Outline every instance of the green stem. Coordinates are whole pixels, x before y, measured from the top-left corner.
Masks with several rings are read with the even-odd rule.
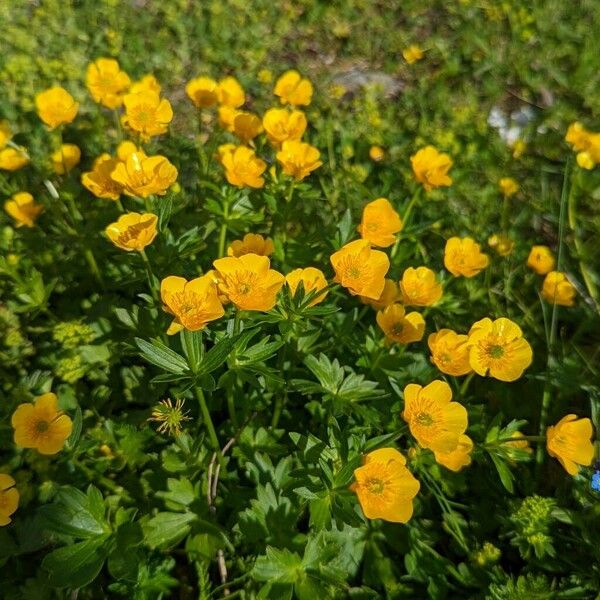
[[[84,255],[89,266],[96,279],[102,288],[104,288],[104,282],[96,261],[93,253],[90,248],[84,248]]]
[[[401,216],[402,230],[403,232],[406,228],[413,209],[416,203],[420,197],[422,192],[422,188],[423,187],[419,186],[414,193],[406,208],[402,217]],[[399,234],[394,245],[390,254],[392,262],[395,257],[397,253],[399,246],[401,238],[401,234]]]
[[[116,203],[116,204],[118,208],[121,213],[125,213],[126,211],[124,207],[120,198],[117,198]]]
[[[284,405],[287,399],[287,381],[284,374],[284,387],[283,392],[278,393],[276,397],[274,410],[271,423],[272,429],[276,429],[278,425]],[[284,345],[280,350],[278,361],[278,369],[279,373],[284,373],[285,361],[287,345]]]
[[[228,385],[226,392],[227,404],[229,416],[233,426],[236,430],[238,427],[238,421],[235,407],[234,390]]]
[[[113,112],[113,116],[115,124],[115,128],[117,132],[117,138],[120,143],[123,139],[123,132],[122,128],[121,121],[118,109],[114,109]]]
[[[152,270],[150,262],[144,249],[139,251],[139,252],[145,267],[149,286],[152,297],[158,302],[159,298],[158,291],[155,285],[155,279],[156,279]]]
[[[203,421],[207,431],[211,444],[218,457],[220,463],[223,459],[219,442],[217,435],[205,398],[203,391],[199,386],[195,386],[195,394],[198,401]]]
[[[223,212],[223,221],[221,225],[219,236],[218,254],[218,258],[224,257],[225,252],[226,240],[228,227],[229,209],[229,198],[225,198]]]
[[[476,372],[472,372],[467,375],[460,387],[459,391],[460,397],[464,397],[468,389],[470,384],[474,377],[475,373]]]

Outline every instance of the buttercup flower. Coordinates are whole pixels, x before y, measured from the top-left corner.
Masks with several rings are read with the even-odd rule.
[[[506,177],[499,180],[499,187],[501,191],[505,198],[509,198],[516,194],[519,190],[519,185],[517,181],[510,177]]]
[[[185,89],[186,93],[197,108],[202,109],[210,107],[218,103],[218,85],[216,81],[207,77],[198,77],[188,82]]]
[[[10,517],[15,513],[18,507],[20,496],[18,491],[15,486],[16,484],[15,480],[10,476],[4,473],[0,473],[0,527],[10,524],[12,520]]]
[[[307,119],[303,112],[296,110],[292,110],[272,108],[264,114],[262,123],[270,142],[275,146],[279,148],[282,143],[289,140],[300,140],[306,129],[307,125]]]
[[[463,238],[453,237],[448,239],[445,247],[444,258],[444,264],[447,270],[455,277],[462,276],[469,278],[476,276],[479,272],[487,267],[489,263],[489,258],[487,254],[481,252],[479,244],[469,237]]]
[[[362,238],[368,240],[373,246],[382,247],[388,247],[394,244],[396,240],[396,235],[402,228],[402,222],[398,214],[386,198],[379,198],[365,205],[363,210],[361,223],[357,228]]]
[[[399,300],[399,290],[395,281],[386,278],[383,290],[380,296],[376,299],[360,296],[361,303],[371,305],[376,310],[381,310]]]
[[[178,170],[163,156],[158,155],[149,157],[139,151],[130,155],[125,163],[119,161],[111,175],[112,179],[122,186],[125,194],[145,198],[151,195],[164,195],[169,187],[177,180]]]
[[[11,420],[14,431],[14,443],[21,448],[36,448],[41,455],[52,455],[58,453],[63,447],[72,430],[72,422],[70,418],[58,409],[58,399],[54,393],[45,393],[35,399],[34,404],[28,403],[20,404],[13,414]]]
[[[335,271],[334,281],[348,289],[352,295],[357,295],[376,300],[380,298],[385,285],[385,275],[389,269],[390,264],[387,255],[380,251],[371,249],[369,240],[356,240],[345,245],[330,257],[330,261]]]
[[[443,294],[442,285],[437,281],[435,272],[425,266],[416,268],[410,267],[404,271],[400,284],[400,288],[402,295],[402,304],[410,306],[431,306],[439,301]]]
[[[157,93],[150,91],[144,91],[134,94],[127,94],[123,100],[126,112],[123,118],[123,123],[130,129],[138,133],[145,140],[166,133],[169,124],[173,117],[173,112],[169,101],[165,99],[161,99]]]
[[[120,161],[112,157],[108,154],[104,153],[95,160],[93,166],[92,171],[83,173],[81,177],[82,185],[98,198],[117,200],[122,192],[123,186],[116,181],[112,179],[111,175]]]
[[[499,256],[508,256],[513,251],[515,244],[514,240],[503,234],[494,234],[488,238],[488,245],[496,251]]]
[[[239,111],[235,116],[233,120],[233,132],[240,140],[243,144],[247,144],[249,142],[262,132],[263,127],[260,118],[256,115],[252,113],[243,111]]]
[[[290,70],[280,76],[275,85],[274,94],[279,97],[282,104],[289,104],[295,106],[303,105],[308,106],[311,102],[313,91],[312,83],[308,79],[304,78],[295,70]]]
[[[230,143],[225,143],[227,144],[222,144],[218,146],[217,151],[214,157],[221,165],[224,158],[228,154],[235,151],[238,146],[234,144]]]
[[[207,323],[218,319],[224,315],[224,309],[219,299],[214,277],[210,272],[202,276],[189,281],[182,277],[170,276],[161,281],[161,297],[163,304],[163,309],[175,318],[166,332],[169,336],[185,328],[190,331],[197,331],[203,329]]]
[[[12,137],[12,132],[9,125],[8,121],[2,120],[0,123],[0,150],[4,148],[8,142]]]
[[[408,423],[410,431],[421,447],[430,449],[438,453],[449,453],[456,450],[460,440],[460,436],[465,433],[468,423],[467,411],[459,402],[452,402],[452,391],[448,384],[439,380],[434,380],[425,387],[415,384],[408,384],[404,390],[404,410],[401,417]]]
[[[298,181],[303,179],[323,164],[319,159],[320,153],[318,149],[306,143],[301,142],[297,140],[289,140],[282,143],[281,150],[277,152],[276,156],[277,160],[281,163],[284,173],[293,177]]]
[[[520,378],[526,368],[530,366],[533,356],[531,347],[525,339],[519,326],[507,318],[500,318],[493,321],[487,317],[473,324],[468,334],[469,360],[472,369],[481,376],[488,375],[502,381],[510,382]]]
[[[388,341],[403,344],[420,341],[424,335],[425,322],[422,316],[416,312],[406,313],[405,309],[401,304],[395,303],[378,312],[376,317],[377,323],[384,333]]]
[[[585,129],[581,123],[575,122],[570,125],[565,138],[567,142],[571,144],[574,150],[578,151],[577,158],[577,162],[580,167],[586,169],[593,169],[596,164],[600,163],[600,133],[592,132]]]
[[[575,302],[576,291],[574,287],[567,278],[565,274],[557,271],[551,271],[546,276],[543,283],[542,292],[543,298],[549,303],[564,306],[573,306]]]
[[[222,156],[221,163],[225,169],[225,175],[229,183],[238,187],[242,187],[246,186],[254,188],[260,188],[264,186],[264,179],[262,176],[268,165],[261,159],[256,156],[253,150],[244,146],[238,146],[235,150],[227,153]]]
[[[527,266],[540,275],[545,275],[554,269],[556,262],[552,251],[547,246],[539,245],[532,247],[527,260]]]
[[[385,155],[385,151],[379,146],[371,146],[369,150],[369,156],[372,161],[376,162],[380,162],[384,159]]]
[[[587,149],[588,139],[589,133],[580,122],[574,122],[568,127],[565,139],[568,143],[572,145],[573,149],[579,151],[583,151]]]
[[[511,436],[515,441],[504,442],[506,447],[510,448],[523,451],[529,454],[533,454],[533,450],[530,445],[528,440],[524,439],[523,433],[519,431],[515,431]]]
[[[447,453],[441,452],[434,452],[435,461],[452,471],[457,472],[466,466],[470,465],[472,461],[471,454],[474,446],[472,440],[466,434],[461,434],[459,437],[458,444],[455,450]]]
[[[0,170],[15,171],[23,167],[29,163],[29,159],[24,149],[22,148],[17,149],[17,148],[8,147],[0,150]]]
[[[233,133],[234,131],[234,125],[235,117],[241,112],[237,109],[229,106],[220,106],[217,111],[218,115],[218,121],[220,126],[228,132]]]
[[[322,271],[313,267],[303,268],[299,268],[292,271],[285,276],[286,283],[290,288],[292,294],[294,296],[301,281],[304,289],[305,296],[310,292],[317,292],[327,287],[327,281]],[[310,301],[309,306],[313,306],[321,302],[326,298],[327,291],[317,295]]]
[[[73,121],[77,113],[79,104],[74,99],[63,87],[53,87],[38,94],[35,99],[35,103],[38,115],[41,120],[52,129],[64,124],[67,124]]]
[[[73,144],[62,144],[61,148],[53,153],[52,153],[51,158],[52,166],[55,173],[61,175],[67,173],[80,162],[81,152],[78,146]]]
[[[126,251],[141,251],[153,241],[157,233],[158,216],[148,213],[141,214],[133,212],[121,215],[117,221],[109,225],[105,230],[106,235],[114,245]]]
[[[350,489],[356,493],[365,517],[369,519],[375,519],[379,518],[390,522],[405,523],[410,519],[413,513],[413,500],[420,488],[420,484],[406,467],[406,460],[402,454],[393,448],[383,448],[368,453],[364,458],[363,465],[354,471],[355,482]]]
[[[35,201],[32,195],[26,192],[15,193],[4,205],[4,209],[11,217],[15,219],[17,227],[25,226],[30,228],[34,226],[36,220],[43,210],[43,206]]]
[[[129,156],[137,151],[137,153],[144,152],[139,148],[132,142],[132,141],[126,140],[119,143],[118,147],[116,152],[118,160],[122,162],[126,162]]]
[[[218,100],[219,104],[234,108],[238,108],[245,103],[245,93],[239,82],[233,77],[227,77],[219,81],[217,91]]]
[[[449,375],[458,376],[466,375],[472,371],[469,360],[469,353],[468,336],[459,334],[452,330],[448,329],[442,329],[437,332],[430,334],[428,338],[428,345],[431,352],[431,360],[437,367],[442,372]]]
[[[231,243],[228,248],[227,251],[228,256],[240,257],[246,254],[255,254],[261,256],[270,256],[275,250],[272,239],[266,238],[259,234],[247,233],[242,240],[236,240]]]
[[[404,58],[408,64],[413,64],[423,58],[424,54],[423,50],[417,45],[414,44],[402,50],[403,59]]]
[[[265,256],[259,256],[255,254],[247,254],[240,257],[227,257],[215,260],[213,264],[217,274],[219,290],[240,310],[268,311],[275,305],[278,294],[285,280],[284,276],[280,273],[270,269],[270,260]]]
[[[548,452],[552,457],[557,458],[569,475],[577,475],[579,469],[578,465],[587,466],[591,465],[594,457],[594,447],[592,443],[593,427],[589,418],[580,419],[574,414],[569,414],[564,417],[554,426],[548,427],[546,433],[546,443]]]
[[[161,90],[161,86],[153,74],[149,74],[144,76],[138,81],[133,83],[130,88],[129,91],[130,94],[135,94],[140,92],[147,91],[153,92],[160,95]]]
[[[121,70],[119,64],[115,59],[100,58],[88,65],[86,76],[86,85],[94,101],[101,104],[107,108],[114,109],[120,107],[123,101],[123,97],[130,85],[130,79],[126,72]]]
[[[416,179],[422,184],[426,191],[430,191],[438,187],[452,185],[452,180],[448,173],[453,164],[452,160],[446,153],[440,153],[434,146],[427,146],[416,153],[411,158],[412,169]]]

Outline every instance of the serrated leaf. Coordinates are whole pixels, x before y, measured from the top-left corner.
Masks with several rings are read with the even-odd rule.
[[[175,545],[179,542],[190,532],[192,523],[197,519],[196,515],[189,513],[160,512],[155,516],[143,525],[145,543],[152,548],[159,548],[164,549]]]

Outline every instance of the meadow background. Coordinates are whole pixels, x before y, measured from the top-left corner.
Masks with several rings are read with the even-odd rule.
[[[0,471],[13,473],[22,499],[12,527],[0,529],[0,596],[7,598],[301,598],[597,598],[600,587],[600,493],[590,485],[594,467],[570,478],[555,460],[496,452],[494,441],[514,419],[525,434],[537,435],[543,396],[548,396],[548,424],[571,412],[597,420],[600,410],[599,169],[580,169],[564,136],[572,121],[600,131],[600,7],[595,0],[339,2],[203,1],[0,1],[0,121],[6,118],[33,159],[25,170],[0,174],[2,200],[21,188],[43,199],[53,139],[35,114],[34,96],[54,84],[63,85],[80,103],[79,115],[62,136],[83,149],[78,175],[62,183],[61,193],[74,201],[83,218],[72,237],[46,212],[39,228],[16,230],[7,214],[0,215]],[[507,317],[520,324],[534,350],[534,364],[516,384],[474,377],[461,392],[469,410],[470,434],[480,445],[470,467],[456,475],[424,460],[420,507],[407,527],[362,519],[351,494],[325,502],[317,481],[345,480],[344,465],[379,436],[393,435],[401,425],[399,392],[410,380],[425,384],[440,375],[430,363],[425,340],[398,355],[383,346],[373,312],[342,291],[331,294],[339,311],[314,315],[304,326],[275,316],[248,322],[262,329],[252,342],[286,340],[288,351],[230,358],[228,378],[221,364],[216,389],[205,383],[220,440],[235,438],[213,507],[205,503],[210,446],[196,426],[198,410],[190,390],[181,391],[192,419],[175,442],[146,421],[159,400],[178,396],[177,382],[151,382],[162,371],[144,361],[133,340],[159,338],[169,321],[148,295],[144,263],[110,245],[101,231],[119,215],[112,203],[96,199],[77,180],[101,152],[114,152],[118,134],[112,114],[93,103],[85,87],[86,66],[98,57],[114,57],[134,81],[152,72],[173,106],[174,119],[156,147],[179,168],[178,189],[169,193],[171,233],[147,251],[157,277],[199,274],[217,258],[219,230],[226,221],[229,242],[252,230],[274,238],[276,267],[283,272],[310,264],[329,270],[329,254],[353,237],[364,203],[382,196],[405,208],[416,189],[409,157],[429,143],[453,157],[453,186],[434,191],[416,205],[395,258],[397,279],[405,266],[424,264],[440,272],[445,238],[470,235],[491,255],[491,267],[475,279],[449,281],[442,304],[427,314],[428,333],[446,326],[464,332],[477,319]],[[323,166],[295,191],[294,207],[278,208],[288,191],[284,183],[248,197],[230,214],[221,207],[233,198],[216,160],[201,173],[197,151],[198,115],[185,93],[185,83],[199,75],[236,77],[247,91],[249,109],[260,114],[277,103],[271,91],[278,75],[293,67],[314,83],[313,101],[307,109],[310,142],[320,150]],[[14,449],[10,416],[17,405],[51,389],[82,430],[76,444],[53,460]],[[542,280],[523,266],[533,243],[550,246],[577,289],[576,306],[555,311],[538,294]],[[328,392],[323,380],[337,375],[333,360],[374,383],[357,387],[357,396],[344,399]],[[516,243],[509,256],[499,257],[485,241],[504,232]],[[201,141],[225,138],[211,116],[204,116]],[[504,200],[497,183],[506,176],[520,183],[517,195]],[[232,425],[222,389],[236,392],[238,428]],[[413,43],[425,50],[423,59],[409,65],[401,52]],[[83,248],[99,257],[103,285],[91,273]],[[289,387],[284,412],[273,419],[273,397]],[[81,554],[51,554],[87,541]],[[372,145],[385,149],[382,162],[369,158]],[[306,357],[328,357],[319,370]],[[225,560],[229,574],[225,584],[218,566]],[[321,381],[322,391],[301,383]]]

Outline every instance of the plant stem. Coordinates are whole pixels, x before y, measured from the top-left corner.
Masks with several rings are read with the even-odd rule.
[[[93,253],[90,248],[84,248],[84,255],[89,266],[96,279],[100,285],[104,288],[104,282],[96,261]]]
[[[158,292],[155,285],[155,277],[152,270],[150,262],[143,248],[139,253],[144,263],[146,271],[149,286],[152,297],[158,302],[159,298]]]
[[[223,214],[223,221],[221,225],[219,236],[218,254],[218,258],[223,257],[225,253],[226,239],[227,235],[229,212],[229,198],[226,198],[224,203]]]
[[[207,406],[203,391],[199,386],[195,386],[195,394],[199,404],[201,415],[202,413],[202,419],[206,428],[212,446],[218,457],[220,464],[223,459],[219,442],[215,428]]]

